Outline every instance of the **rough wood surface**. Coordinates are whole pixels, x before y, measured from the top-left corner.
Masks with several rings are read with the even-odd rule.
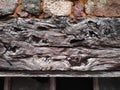
[[[74,20],[72,20],[66,17],[53,17],[49,19],[38,19],[18,18],[14,18],[6,20],[2,19],[1,21],[0,19],[0,70],[40,70],[44,71],[55,70],[59,70],[63,71],[70,70],[86,71],[111,70],[119,70],[120,68],[120,18],[78,18]]]

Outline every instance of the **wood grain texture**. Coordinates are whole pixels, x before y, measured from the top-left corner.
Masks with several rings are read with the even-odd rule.
[[[1,20],[0,23],[0,70],[30,70],[51,71],[57,70],[64,71],[75,71],[88,71],[115,70],[119,70],[120,62],[120,18],[80,18],[73,20],[70,19],[66,17],[53,17],[49,19],[37,19],[19,18],[15,18],[7,20]]]

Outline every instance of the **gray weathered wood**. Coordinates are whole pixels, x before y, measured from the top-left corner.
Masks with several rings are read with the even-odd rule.
[[[74,20],[74,21],[66,17],[53,17],[49,19],[37,19],[19,18],[15,19],[15,18],[7,20],[1,20],[0,23],[0,70],[36,70],[45,71],[56,70],[65,71],[69,70],[76,71],[87,71],[116,70],[120,70],[119,65],[120,67],[120,18],[81,18]]]

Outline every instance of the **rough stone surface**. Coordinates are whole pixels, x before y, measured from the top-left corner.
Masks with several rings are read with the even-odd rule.
[[[74,7],[74,11],[73,12],[74,16],[82,16],[82,15],[84,11],[84,7],[81,5],[75,5]]]
[[[15,9],[18,2],[16,1],[18,0],[0,0],[0,16],[2,16],[12,14]]]
[[[114,16],[120,16],[120,0],[88,0],[86,6],[86,13],[91,15],[102,16],[111,16],[109,17]]]
[[[73,2],[68,1],[64,1],[58,0],[60,1],[52,0],[47,1],[49,0],[44,0],[44,12],[50,14],[58,16],[66,16],[70,14],[71,13],[72,3]]]
[[[33,15],[39,14],[39,13],[41,9],[40,8],[40,0],[22,0],[22,10],[26,11],[31,14],[35,14]]]
[[[46,13],[50,14],[50,9],[49,9],[52,3],[53,5],[53,3],[57,1],[55,0],[43,0],[43,11]],[[62,0],[57,0],[60,1]]]
[[[19,11],[21,12],[17,12],[17,14],[18,16],[23,18],[28,17],[28,13],[24,11]]]

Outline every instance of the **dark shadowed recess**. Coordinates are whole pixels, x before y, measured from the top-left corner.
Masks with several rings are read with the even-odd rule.
[[[0,90],[4,90],[4,78],[0,78]]]
[[[93,79],[91,78],[57,78],[56,81],[56,90],[93,90]]]
[[[10,90],[49,90],[49,82],[48,84],[49,78],[12,78],[12,89]]]
[[[120,78],[99,78],[99,83],[98,81],[99,85],[99,89],[102,90],[120,90]]]

